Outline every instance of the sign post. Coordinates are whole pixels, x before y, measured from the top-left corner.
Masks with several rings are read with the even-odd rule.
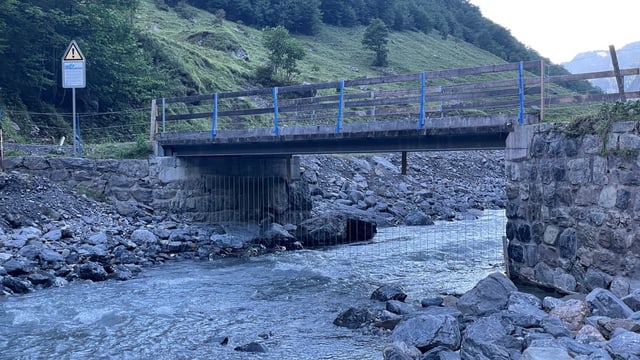
[[[62,82],[63,88],[72,88],[72,105],[73,139],[73,152],[75,158],[77,155],[77,145],[76,122],[76,88],[86,88],[86,65],[85,58],[74,39],[72,40],[66,50],[62,59]]]

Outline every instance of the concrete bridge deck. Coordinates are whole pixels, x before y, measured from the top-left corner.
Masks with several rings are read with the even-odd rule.
[[[488,117],[456,117],[433,119],[426,119],[423,129],[416,129],[416,121],[374,122],[345,124],[340,132],[336,132],[334,126],[329,125],[281,127],[278,136],[274,136],[272,128],[256,128],[244,130],[219,130],[213,139],[208,132],[182,132],[158,134],[156,138],[158,154],[164,156],[228,156],[251,155],[280,155],[326,153],[342,153],[408,151],[449,150],[505,149],[506,138],[519,119],[505,115],[497,115]]]

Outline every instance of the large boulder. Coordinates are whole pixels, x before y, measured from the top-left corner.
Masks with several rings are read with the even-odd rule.
[[[391,300],[397,300],[402,302],[406,299],[407,295],[402,288],[394,286],[388,285],[383,285],[376,289],[372,294],[370,298],[373,300],[377,300],[383,302]]]
[[[344,327],[351,329],[356,329],[365,326],[374,322],[378,320],[375,314],[366,308],[353,308],[353,307],[339,314],[333,322],[334,325]]]
[[[415,346],[424,352],[439,346],[443,346],[453,350],[459,349],[461,340],[459,324],[455,317],[448,315],[432,315],[421,314],[401,321],[396,327],[393,332],[393,338],[394,342],[403,342],[409,345]]]
[[[482,280],[472,289],[461,296],[457,304],[458,308],[464,315],[477,316],[481,316],[500,311],[507,308],[511,293],[517,290],[516,286],[502,273],[494,273]]]
[[[335,213],[325,214],[303,221],[296,230],[296,236],[305,246],[310,247],[327,246],[344,244],[361,241],[370,240],[377,232],[377,224],[374,222],[353,214]]]
[[[97,263],[93,262],[88,262],[79,266],[77,272],[79,278],[88,280],[97,281],[102,281],[107,280],[108,276],[106,271],[103,266]]]
[[[501,321],[501,317],[497,315],[482,318],[468,326],[464,334],[461,347],[461,359],[486,360],[502,359],[506,360],[511,358],[508,350],[503,344],[509,342],[505,340],[514,327]]]
[[[585,299],[593,308],[593,314],[599,316],[606,316],[612,318],[617,318],[622,319],[630,317],[633,313],[633,310],[626,304],[609,291],[602,288],[596,288],[587,295]]]

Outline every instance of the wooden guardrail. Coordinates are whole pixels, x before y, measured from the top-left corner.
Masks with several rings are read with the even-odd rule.
[[[640,98],[640,92],[625,92],[623,84],[617,94],[575,94],[552,84],[602,78],[616,78],[620,85],[624,76],[640,75],[640,69],[618,69],[603,71],[580,74],[545,76],[545,62],[538,61],[523,62],[380,77],[301,85],[158,99],[152,101],[151,112],[151,141],[158,132],[168,132],[167,124],[198,119],[211,119],[211,137],[221,128],[273,127],[273,134],[277,137],[281,126],[335,124],[336,132],[340,132],[343,122],[399,120],[416,119],[416,128],[422,128],[426,117],[440,117],[477,112],[487,114],[517,112],[521,122],[527,109],[538,112],[540,117],[544,118],[545,108],[554,105],[587,103]]]

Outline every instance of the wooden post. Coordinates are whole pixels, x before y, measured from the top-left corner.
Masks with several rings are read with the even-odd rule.
[[[150,136],[149,141],[152,142],[154,141],[155,135],[157,132],[157,106],[156,99],[153,99],[151,103],[150,125]]]
[[[402,158],[401,173],[402,175],[406,175],[407,173],[407,153],[408,152],[404,151],[402,153]]]
[[[541,98],[540,101],[540,105],[539,122],[543,122],[544,120],[544,111],[545,89],[545,65],[544,60],[540,60],[540,89],[541,87],[540,94]]]
[[[618,87],[621,102],[626,102],[626,97],[624,87],[624,79],[621,74],[615,49],[614,45],[610,45],[609,48],[613,67]]]

